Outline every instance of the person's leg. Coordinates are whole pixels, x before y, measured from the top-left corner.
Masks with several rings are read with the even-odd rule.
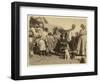
[[[43,49],[41,52],[41,56],[45,56],[45,51]]]
[[[40,49],[40,56],[44,55],[43,54],[43,53]]]
[[[31,45],[30,44],[29,48],[30,46],[29,51],[30,56],[33,56],[34,54],[33,50],[33,46]]]
[[[82,40],[82,55],[86,55],[86,39],[84,37]]]
[[[81,45],[81,41],[82,43],[81,38],[79,38],[77,46],[77,54],[80,55]]]
[[[47,57],[49,55],[49,51],[47,47],[46,53]]]
[[[65,60],[67,58],[68,61],[70,59],[70,55],[67,48],[65,51],[65,58],[66,56]]]
[[[49,50],[51,50],[49,46],[48,51],[48,56],[52,55],[51,54],[51,51]]]
[[[64,56],[65,62],[67,60],[67,56],[65,52],[64,54],[65,58]]]
[[[47,55],[45,54],[45,50],[43,50],[43,56]]]
[[[47,56],[47,51],[45,49],[45,56]]]

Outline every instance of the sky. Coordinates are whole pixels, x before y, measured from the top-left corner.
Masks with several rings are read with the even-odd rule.
[[[46,17],[44,18],[48,21],[49,25],[57,26],[61,26],[62,28],[66,29],[66,30],[71,28],[72,24],[75,24],[76,26],[75,31],[79,31],[80,29],[80,25],[82,24],[86,25],[84,26],[87,26],[87,17],[76,17],[72,16],[74,17],[68,16],[32,16],[35,17]],[[52,28],[51,26],[50,28]],[[48,28],[48,25],[47,26]],[[88,27],[86,27],[86,28],[87,28]]]

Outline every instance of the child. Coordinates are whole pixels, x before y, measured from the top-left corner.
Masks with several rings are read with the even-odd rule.
[[[46,54],[46,46],[45,41],[42,37],[41,39],[40,37],[39,44],[40,56],[42,55],[45,56]]]

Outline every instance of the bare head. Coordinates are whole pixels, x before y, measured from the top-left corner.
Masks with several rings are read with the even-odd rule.
[[[85,25],[83,24],[82,24],[79,26],[83,29],[85,29]]]
[[[72,29],[75,29],[76,25],[74,24],[72,24]]]
[[[40,21],[39,27],[42,28],[44,27],[43,23],[41,22]]]
[[[45,26],[44,31],[48,32],[48,28],[46,27]]]
[[[48,35],[52,36],[52,33],[50,32],[49,31]]]

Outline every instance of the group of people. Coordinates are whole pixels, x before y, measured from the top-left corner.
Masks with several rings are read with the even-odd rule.
[[[81,30],[78,32],[73,33],[76,26],[77,25],[73,24],[72,25],[71,29],[67,30],[60,31],[60,29],[56,27],[54,28],[52,32],[49,31],[47,27],[43,27],[43,25],[41,24],[36,24],[38,25],[31,26],[29,30],[29,52],[30,56],[34,56],[34,54],[38,54],[40,56],[50,56],[54,54],[54,55],[58,55],[62,56],[60,55],[64,56],[65,60],[68,59],[72,58],[71,57],[71,55],[70,54],[74,52],[78,54],[79,55],[86,55],[86,29],[84,24],[81,24],[80,26]]]

